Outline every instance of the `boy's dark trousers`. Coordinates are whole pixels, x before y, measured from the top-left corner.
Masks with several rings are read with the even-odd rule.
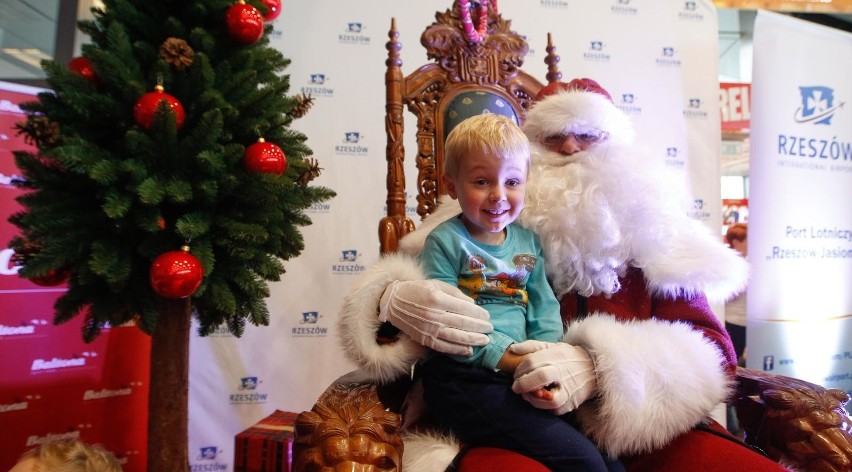
[[[572,424],[572,414],[557,416],[546,410],[537,409],[512,390],[513,376],[507,373],[490,371],[482,367],[463,364],[441,355],[436,355],[418,368],[424,387],[424,395],[431,419],[451,431],[465,444],[471,446],[487,446],[508,449],[533,458],[555,471],[593,471],[608,472],[625,470],[621,463],[602,454],[593,443]]]

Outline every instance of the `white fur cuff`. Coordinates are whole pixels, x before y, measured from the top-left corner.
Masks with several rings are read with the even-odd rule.
[[[707,418],[712,409],[727,398],[731,381],[722,366],[723,357],[716,346],[688,324],[653,320],[621,322],[606,314],[596,313],[569,326],[564,341],[586,347],[595,361],[598,398],[581,405],[577,412],[584,431],[601,447],[614,456],[642,453],[658,449]]]
[[[380,383],[392,381],[402,375],[408,375],[411,365],[424,355],[426,348],[414,342],[401,332],[399,338],[394,344],[378,345],[376,339],[378,329],[381,324],[378,318],[379,301],[386,287],[394,280],[421,280],[425,278],[422,270],[413,257],[398,254],[385,256],[363,274],[356,285],[345,298],[337,323],[337,329],[342,348],[348,358],[361,367],[369,378]]]

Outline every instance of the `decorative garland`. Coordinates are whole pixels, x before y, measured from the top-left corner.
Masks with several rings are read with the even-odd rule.
[[[489,5],[497,14],[497,0],[481,0],[479,8],[479,19],[477,27],[474,29],[470,8],[470,0],[456,0],[465,34],[468,40],[475,44],[480,44],[487,34],[488,20],[488,13]]]

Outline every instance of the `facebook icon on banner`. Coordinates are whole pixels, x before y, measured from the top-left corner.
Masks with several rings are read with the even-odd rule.
[[[774,356],[770,355],[768,355],[763,357],[763,370],[766,371],[770,371],[774,369]]]

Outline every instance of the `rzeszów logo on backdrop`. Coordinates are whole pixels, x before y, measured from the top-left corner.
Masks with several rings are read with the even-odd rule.
[[[367,155],[369,150],[367,146],[361,143],[365,136],[358,131],[348,131],[344,133],[342,143],[335,146],[335,153],[339,155],[362,156]]]
[[[253,404],[266,403],[267,399],[267,393],[263,393],[257,390],[262,381],[258,377],[254,376],[242,377],[237,388],[238,392],[229,394],[229,400],[231,404]]]
[[[305,210],[306,213],[330,213],[332,210],[332,205],[327,202],[314,202],[307,208]]]
[[[680,151],[676,146],[666,147],[665,158],[665,164],[670,167],[677,168],[683,168],[685,165],[685,161],[684,161]]]
[[[833,88],[821,85],[814,86],[798,86],[800,103],[793,113],[793,122],[799,125],[794,132],[777,134],[777,155],[797,158],[780,161],[778,165],[813,170],[848,172],[852,172],[852,143],[849,139],[848,130],[838,130],[833,123],[839,119],[845,119],[845,102],[837,99]]]
[[[233,335],[228,327],[226,323],[224,323],[214,328],[212,332],[207,337],[233,337]],[[196,335],[200,338],[202,336]]]
[[[632,92],[625,92],[621,94],[621,98],[620,102],[616,105],[620,110],[626,114],[631,115],[642,115],[642,108],[638,100],[638,96]]]
[[[357,261],[359,254],[356,249],[347,249],[341,251],[341,255],[337,264],[332,264],[332,273],[335,274],[352,275],[359,274],[365,270],[365,266],[362,264],[358,264]]]
[[[228,464],[217,460],[219,457],[224,455],[224,451],[220,451],[217,446],[210,445],[208,446],[200,447],[195,457],[195,462],[190,464],[190,472],[203,472],[224,471],[228,471]]]
[[[569,3],[565,0],[539,0],[540,6],[547,8],[567,8]]]
[[[610,9],[613,14],[630,15],[636,15],[638,12],[638,8],[634,6],[630,5],[631,0],[617,0],[617,2],[611,5]]]
[[[299,326],[295,326],[291,328],[291,334],[295,337],[325,337],[328,331],[328,327],[320,326],[319,322],[322,317],[318,311],[309,311],[307,312],[303,312],[299,320]]]
[[[603,41],[597,40],[593,40],[589,42],[589,47],[588,51],[583,54],[583,59],[587,61],[600,62],[609,62],[611,59],[611,55],[607,52],[604,51],[605,45]]]
[[[323,73],[313,73],[309,75],[309,80],[307,85],[302,86],[300,90],[301,94],[306,96],[309,95],[316,97],[333,97],[334,93],[334,89],[328,86],[328,84],[330,77]]]
[[[680,20],[693,21],[704,21],[704,14],[699,11],[699,7],[697,2],[693,0],[687,0],[683,2],[683,7],[678,13],[678,17]]]
[[[692,204],[687,213],[690,218],[703,221],[708,221],[710,218],[710,212],[705,208],[706,206],[704,199],[697,198],[693,200]]]
[[[699,98],[688,98],[687,108],[682,111],[684,118],[689,119],[708,119],[708,112],[704,109],[703,105],[703,101]]]
[[[681,61],[678,57],[677,53],[674,47],[670,46],[663,46],[661,50],[660,56],[654,61],[658,66],[673,67],[681,67]]]
[[[370,37],[363,32],[367,29],[361,22],[348,22],[344,32],[338,34],[338,41],[343,44],[370,45]]]

